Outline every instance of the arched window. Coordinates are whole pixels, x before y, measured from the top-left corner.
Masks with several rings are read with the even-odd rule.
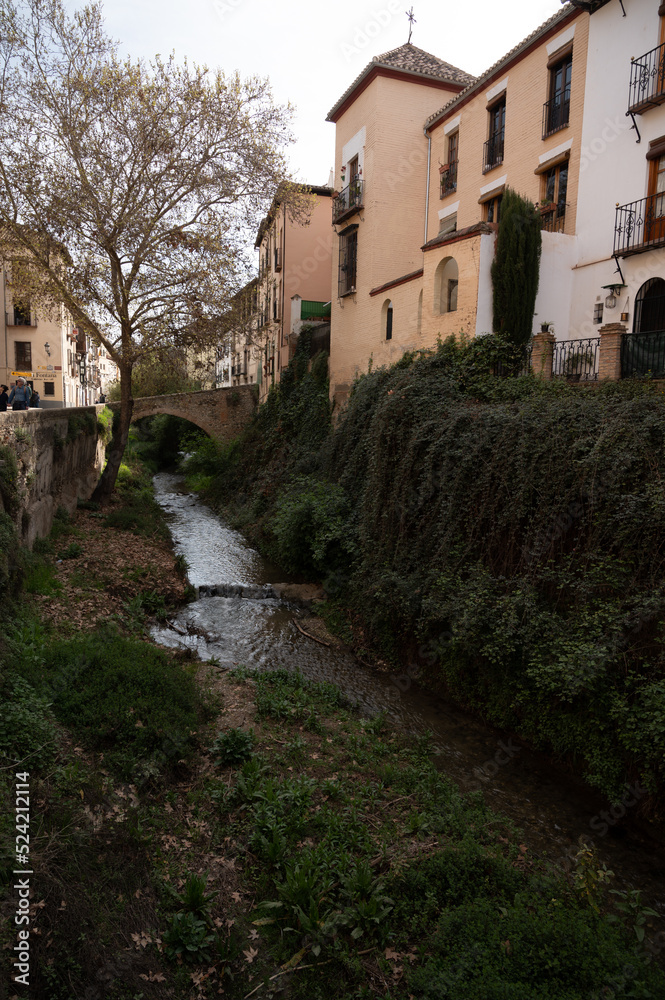
[[[444,314],[457,311],[458,285],[458,278],[459,274],[457,262],[453,257],[447,257],[440,262],[435,273],[433,310],[435,314]]]
[[[393,322],[393,305],[391,300],[385,300],[382,307],[382,327],[386,340],[392,340]]]
[[[634,321],[633,332],[648,332],[665,331],[665,280],[659,277],[648,279],[640,288],[635,299]]]

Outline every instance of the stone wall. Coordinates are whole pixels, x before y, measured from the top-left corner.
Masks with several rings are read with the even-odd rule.
[[[35,538],[47,535],[51,527],[55,511],[61,506],[73,513],[79,498],[88,499],[97,483],[104,462],[104,445],[98,436],[97,412],[104,410],[103,405],[83,408],[34,410],[0,413],[0,445],[10,449],[17,457],[19,507],[11,513],[23,542],[31,548]],[[0,492],[0,510],[6,509]]]

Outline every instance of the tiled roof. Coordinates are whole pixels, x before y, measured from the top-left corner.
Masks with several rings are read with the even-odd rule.
[[[482,221],[459,230],[438,234],[422,246],[420,250],[425,251],[443,245],[450,243],[458,242],[476,235],[490,234],[496,231],[496,225]]]
[[[372,60],[339,99],[328,114],[327,119],[332,121],[332,117],[344,103],[366,76],[375,69],[382,68],[397,70],[423,78],[434,79],[465,87],[472,83],[475,78],[462,70],[415,46],[409,42],[395,49],[375,57]]]
[[[569,15],[575,9],[573,3],[566,3],[562,10],[554,14],[480,76],[453,98],[438,111],[429,117],[425,123],[425,127],[429,127],[445,112],[450,110],[470,93],[480,88],[506,64],[532,43]]]
[[[407,43],[395,49],[373,58],[372,62],[384,66],[413,72],[426,76],[435,77],[450,82],[465,86],[473,82],[475,78],[462,70],[411,44]]]

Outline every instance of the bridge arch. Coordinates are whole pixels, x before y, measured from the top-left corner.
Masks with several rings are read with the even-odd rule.
[[[256,387],[249,385],[238,386],[238,387],[182,393],[160,396],[135,398],[132,416],[132,422],[148,416],[166,414],[182,418],[194,424],[214,439],[222,441],[229,441],[236,437],[250,421],[257,407]],[[120,403],[112,403],[108,406],[114,409],[119,408]]]

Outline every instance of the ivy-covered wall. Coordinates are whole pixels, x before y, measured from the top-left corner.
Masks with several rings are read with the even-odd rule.
[[[23,543],[30,548],[36,537],[44,537],[50,530],[55,512],[61,506],[72,512],[79,497],[89,497],[99,477],[103,464],[105,446],[110,436],[112,413],[102,405],[84,408],[10,411],[0,415],[0,511],[12,520]]]
[[[488,719],[570,762],[610,798],[620,798],[626,783],[638,781],[650,791],[641,804],[654,818],[665,819],[657,794],[665,778],[665,578],[665,406],[661,389],[644,384],[582,388],[525,378],[498,378],[491,374],[500,347],[495,337],[460,346],[445,343],[433,355],[408,357],[390,369],[373,372],[357,380],[344,416],[333,432],[324,426],[323,383],[301,373],[283,396],[276,392],[244,439],[208,464],[211,491],[262,548],[293,572],[322,577],[330,595],[345,607],[379,657],[416,664],[427,683],[447,692]]]

